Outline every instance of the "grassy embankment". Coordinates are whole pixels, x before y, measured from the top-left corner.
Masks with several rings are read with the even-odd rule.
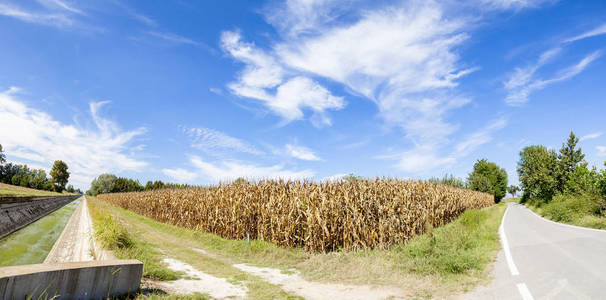
[[[257,266],[278,268],[288,273],[290,269],[297,269],[305,279],[314,281],[350,284],[369,284],[397,286],[409,292],[410,297],[442,297],[466,291],[477,284],[486,281],[490,263],[494,258],[500,246],[497,232],[505,207],[504,203],[480,210],[470,210],[448,225],[433,229],[404,243],[396,245],[387,250],[337,251],[326,253],[310,253],[297,248],[287,248],[263,241],[230,240],[200,231],[186,229],[158,222],[89,197],[89,205],[98,237],[106,247],[113,249],[120,258],[135,258],[145,262],[144,277],[167,280],[180,275],[168,269],[161,261],[164,256],[181,260],[211,275],[226,278],[231,282],[245,285],[248,289],[248,296],[253,299],[286,298],[294,297],[278,287],[233,267],[236,263],[245,263]]]
[[[525,205],[540,215],[554,221],[584,227],[600,229],[606,229],[606,217],[603,210],[605,200],[598,196],[586,195],[564,194],[555,196],[550,202],[540,205],[533,203],[525,203]]]
[[[71,193],[59,193],[48,191],[43,190],[39,190],[18,186],[11,185],[0,183],[0,197],[5,196],[15,197],[26,196],[52,196],[71,195]]]

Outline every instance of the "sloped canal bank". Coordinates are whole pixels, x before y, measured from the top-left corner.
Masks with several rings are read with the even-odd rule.
[[[81,200],[76,200],[55,211],[31,224],[1,239],[0,240],[0,266],[6,266],[42,263],[61,234],[67,222]]]

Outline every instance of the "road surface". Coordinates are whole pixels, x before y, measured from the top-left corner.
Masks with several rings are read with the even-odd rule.
[[[494,279],[489,285],[481,287],[461,298],[465,299],[606,299],[606,231],[578,227],[552,222],[537,215],[521,204],[509,204],[502,223],[500,233],[503,248],[498,255],[493,272]]]

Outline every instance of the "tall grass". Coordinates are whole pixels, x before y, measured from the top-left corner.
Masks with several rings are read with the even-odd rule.
[[[346,250],[372,248],[384,249],[422,233],[429,227],[437,227],[450,222],[466,210],[486,207],[495,204],[491,195],[429,182],[379,178],[372,180],[363,180],[317,183],[305,181],[262,181],[255,183],[221,184],[214,187],[201,187],[186,189],[172,189],[130,193],[98,195],[101,200],[163,222],[192,229],[202,230],[232,239],[262,239],[282,246],[303,247],[309,251],[330,251],[340,249]]]

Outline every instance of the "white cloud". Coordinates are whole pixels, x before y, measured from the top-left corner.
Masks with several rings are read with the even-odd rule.
[[[598,156],[606,156],[606,146],[597,146],[596,148],[598,151]]]
[[[0,94],[0,129],[0,141],[9,157],[15,157],[30,160],[36,163],[50,166],[54,160],[63,160],[68,164],[71,174],[69,182],[80,188],[86,188],[92,179],[98,175],[106,172],[137,171],[145,167],[147,163],[125,153],[132,150],[129,146],[133,139],[147,131],[143,127],[128,131],[123,131],[113,122],[100,116],[99,109],[108,102],[90,102],[90,109],[91,117],[95,125],[93,129],[83,128],[61,123],[45,113],[30,107],[23,102],[16,99],[13,95],[17,89],[12,89]]]
[[[198,175],[196,173],[188,171],[184,169],[180,168],[175,168],[177,169],[163,169],[162,172],[166,175],[181,183],[188,183],[192,182],[192,180],[196,179]]]
[[[238,96],[260,100],[273,112],[283,118],[285,122],[304,119],[304,109],[311,109],[314,113],[310,121],[317,127],[331,125],[331,122],[325,111],[331,109],[342,109],[345,105],[343,98],[334,96],[325,88],[311,79],[304,76],[288,76],[287,72],[277,61],[274,57],[257,48],[252,44],[242,42],[239,32],[223,32],[221,40],[223,49],[236,59],[246,64],[245,68],[239,76],[238,81],[228,85],[229,89]]]
[[[28,11],[13,5],[5,4],[0,3],[0,15],[10,17],[26,22],[36,24],[61,28],[72,27],[75,23],[75,21],[67,15],[62,13],[56,13],[36,12]]]
[[[257,155],[263,154],[263,152],[255,147],[240,139],[228,135],[222,132],[208,128],[190,128],[185,130],[185,132],[191,139],[191,146],[198,149],[210,151],[223,150],[227,149],[230,150]]]
[[[317,161],[321,160],[312,150],[306,147],[289,144],[288,143],[285,147],[286,153],[291,156],[298,159],[302,160],[313,161]]]
[[[480,0],[483,5],[487,6],[487,8],[495,9],[510,10],[519,10],[525,8],[532,8],[537,7],[545,3],[552,2],[556,2],[553,0]]]
[[[47,7],[52,8],[59,8],[68,11],[68,12],[83,15],[85,15],[85,12],[75,7],[69,3],[64,1],[58,0],[38,0],[38,2]]]
[[[300,179],[311,178],[316,174],[313,171],[309,170],[294,171],[285,169],[283,165],[262,166],[234,161],[225,161],[214,163],[204,161],[200,156],[191,156],[191,164],[197,169],[197,173],[216,182],[233,180],[241,177],[249,179]]]
[[[571,38],[567,39],[565,42],[572,42],[583,39],[600,35],[606,34],[606,24],[602,24],[602,25],[595,28],[591,30]]]
[[[366,98],[376,103],[381,117],[389,125],[400,127],[413,146],[401,155],[400,170],[419,170],[439,166],[453,161],[453,157],[440,155],[441,150],[453,143],[447,138],[458,130],[458,125],[448,121],[449,113],[469,103],[470,99],[457,95],[456,89],[459,79],[479,69],[459,62],[458,48],[468,39],[467,30],[473,27],[475,19],[453,15],[449,3],[434,1],[401,1],[384,5],[378,9],[363,5],[354,7],[350,1],[316,0],[289,0],[265,10],[266,19],[278,30],[280,38],[263,51],[252,44],[241,42],[239,33],[225,32],[222,39],[223,48],[235,58],[246,63],[237,83],[230,85],[230,89],[237,95],[275,103],[266,105],[288,120],[303,118],[298,101],[290,100],[276,106],[274,90],[278,92],[287,78],[304,78],[313,84],[312,78],[321,78],[342,84],[352,93]],[[503,9],[531,7],[539,3],[526,1],[485,1],[484,6],[494,5]],[[343,106],[340,101],[327,101],[330,92],[323,87],[318,87],[322,92],[316,103],[333,103],[315,110],[320,111]],[[554,53],[547,53],[544,59],[548,60]]]
[[[464,140],[457,144],[455,148],[456,152],[459,156],[465,155],[475,150],[482,145],[491,142],[493,133],[503,128],[507,125],[507,120],[504,118],[499,118],[491,123],[486,127],[478,130],[467,136]]]
[[[601,132],[594,132],[596,133],[592,133],[582,136],[579,140],[579,141],[583,141],[593,139],[595,139],[601,136],[602,136],[603,133]]]
[[[526,103],[531,93],[535,91],[540,90],[552,84],[570,79],[582,72],[590,64],[602,55],[600,51],[596,51],[586,56],[580,61],[578,63],[562,69],[551,78],[547,79],[534,79],[533,76],[535,72],[542,64],[542,55],[541,57],[536,65],[523,69],[517,69],[515,74],[505,83],[505,87],[508,92],[505,102],[510,105],[515,106]]]
[[[190,45],[195,46],[206,48],[208,48],[208,46],[203,43],[195,41],[189,38],[179,35],[167,32],[149,31],[146,33],[154,37],[173,43]]]

